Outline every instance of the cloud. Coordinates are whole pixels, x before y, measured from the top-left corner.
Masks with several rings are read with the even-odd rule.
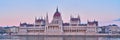
[[[116,21],[120,21],[120,17],[119,19],[113,20]]]

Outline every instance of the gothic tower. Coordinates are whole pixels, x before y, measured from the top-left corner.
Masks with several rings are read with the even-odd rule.
[[[48,14],[47,12],[46,17],[45,22],[46,20],[46,25],[50,24],[49,23]]]
[[[70,16],[70,25],[73,26],[79,26],[81,24],[81,20],[79,14],[78,17],[74,17]]]
[[[57,7],[55,14],[53,15],[53,19],[51,23],[53,24],[57,24],[62,25],[63,21],[61,15],[61,14],[58,10],[58,9]]]

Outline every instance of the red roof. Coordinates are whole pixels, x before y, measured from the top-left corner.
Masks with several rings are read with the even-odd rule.
[[[80,19],[78,18],[71,18],[71,21],[80,21]]]
[[[58,12],[55,12],[54,17],[60,17],[62,15]]]
[[[41,22],[46,20],[41,19],[38,19],[34,21],[37,22]]]

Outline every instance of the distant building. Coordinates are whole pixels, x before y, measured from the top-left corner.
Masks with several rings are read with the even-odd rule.
[[[98,33],[109,33],[109,26],[100,26],[102,27],[98,27],[97,31],[98,29]]]
[[[99,27],[100,30],[99,33],[105,33],[116,34],[120,34],[120,27],[114,24],[113,25],[103,26]]]
[[[109,33],[116,34],[120,34],[120,27],[116,26],[118,25],[112,24],[114,25],[109,25]]]
[[[8,35],[9,33],[9,35],[18,33],[19,29],[19,27],[13,26],[9,26],[11,27],[5,27],[7,28],[6,31]]]
[[[3,34],[7,33],[5,32],[7,31],[3,28],[5,27],[0,27],[0,35]]]

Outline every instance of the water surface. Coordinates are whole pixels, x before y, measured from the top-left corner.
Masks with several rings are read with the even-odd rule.
[[[102,37],[96,36],[98,37],[94,36],[51,36],[53,35],[47,36],[42,36],[44,35],[38,36],[32,36],[34,35],[28,36],[5,36],[1,35],[0,38],[0,40],[120,40],[120,37],[109,37],[111,36],[106,37]]]

